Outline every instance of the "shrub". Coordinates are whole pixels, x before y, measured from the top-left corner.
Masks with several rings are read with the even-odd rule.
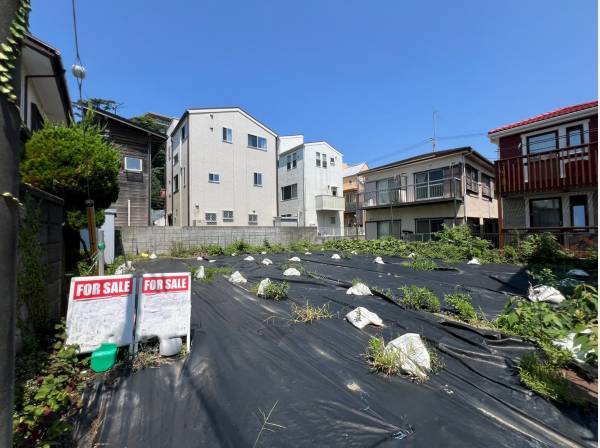
[[[294,322],[311,323],[314,321],[325,319],[329,319],[333,317],[333,315],[329,310],[328,304],[325,304],[319,307],[310,305],[308,300],[305,305],[301,306],[293,303],[291,307],[292,317]]]
[[[440,301],[430,289],[413,285],[409,286],[405,286],[398,288],[402,291],[402,296],[399,303],[407,308],[418,310],[420,309],[432,312],[440,312]]]
[[[574,404],[582,404],[582,397],[576,391],[567,379],[562,376],[559,369],[551,364],[542,360],[534,353],[527,353],[521,359],[519,363],[518,369],[521,382],[530,389],[545,398],[553,401]]]
[[[557,278],[552,269],[548,268],[543,268],[539,270],[537,269],[533,269],[530,271],[528,271],[529,276],[533,279],[536,285],[544,285],[551,286],[557,288],[559,287],[559,282]]]
[[[513,246],[509,245],[505,245],[503,251],[503,255],[506,261],[510,263],[517,263],[521,261],[520,258],[519,254],[517,250],[518,249]]]
[[[477,314],[471,303],[471,295],[464,293],[456,293],[454,294],[448,294],[444,296],[445,303],[450,306],[452,312],[458,316],[460,320],[467,322],[473,321],[477,319]]]
[[[411,260],[403,262],[403,265],[407,266],[415,270],[431,271],[437,268],[437,264],[432,260],[428,258],[418,257]]]
[[[561,249],[559,244],[555,236],[549,233],[540,233],[538,234],[531,234],[519,245],[518,250],[520,258],[524,261],[543,263],[555,263],[566,256]]]
[[[289,283],[285,282],[271,282],[265,287],[264,292],[264,296],[266,299],[279,300],[286,298],[289,288]]]

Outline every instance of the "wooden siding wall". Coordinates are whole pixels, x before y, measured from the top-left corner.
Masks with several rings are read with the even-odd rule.
[[[119,173],[119,196],[116,202],[109,207],[116,209],[115,226],[128,226],[128,199],[130,202],[130,210],[131,214],[130,221],[130,226],[147,226],[149,222],[150,205],[149,190],[150,174],[149,157],[149,136],[144,132],[114,120],[104,119],[103,123],[111,141],[116,145],[121,155],[121,169]],[[143,173],[124,172],[124,157],[142,158]]]

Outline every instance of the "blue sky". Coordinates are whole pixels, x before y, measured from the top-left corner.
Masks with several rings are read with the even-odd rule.
[[[151,111],[178,117],[188,107],[240,106],[281,135],[303,133],[307,141],[325,140],[344,153],[346,162],[370,161],[372,166],[431,150],[431,144],[414,145],[432,136],[432,110],[437,110],[437,136],[444,137],[485,133],[492,128],[560,107],[598,98],[597,1],[591,0],[420,1],[288,0],[221,0],[214,2],[171,0],[107,0],[77,2],[81,57],[88,72],[84,85],[84,97],[105,97],[125,103],[119,113],[127,117]],[[30,31],[61,51],[66,68],[75,60],[70,0],[34,0]],[[439,139],[438,149],[470,145],[492,159],[496,150],[484,134],[470,137]],[[68,70],[71,97],[77,99],[76,83]]]

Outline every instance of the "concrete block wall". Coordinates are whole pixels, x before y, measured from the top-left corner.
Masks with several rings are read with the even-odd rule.
[[[271,226],[241,227],[209,226],[205,227],[117,227],[117,254],[138,254],[144,252],[154,252],[158,254],[168,253],[175,244],[181,244],[185,248],[190,248],[212,244],[223,246],[229,245],[237,240],[241,240],[254,245],[261,245],[265,240],[272,244],[288,244],[295,241],[306,240],[313,242],[320,242],[316,227],[275,227]]]

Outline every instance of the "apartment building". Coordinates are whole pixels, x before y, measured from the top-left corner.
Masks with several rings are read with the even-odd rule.
[[[500,229],[502,237],[512,239],[528,233],[541,231],[556,233],[563,244],[569,244],[568,238],[579,239],[589,233],[597,235],[598,217],[597,200],[597,150],[598,100],[559,109],[493,129],[488,134],[489,139],[499,147],[499,159],[495,164],[499,203]]]
[[[343,154],[324,141],[305,143],[302,135],[280,137],[278,164],[279,223],[283,225],[316,226],[319,234],[323,236],[342,235],[344,226],[343,215],[345,206],[342,188],[343,184],[342,166],[343,162]]]
[[[358,229],[362,233],[364,230],[364,210],[359,210],[358,205],[359,193],[363,191],[363,185],[358,179],[361,172],[368,170],[368,164],[365,162],[350,166],[343,163],[343,192],[345,201],[344,220],[344,225],[347,231],[351,233],[351,228]]]
[[[277,215],[277,136],[275,132],[243,110],[237,107],[223,108],[188,109],[179,120],[174,120],[167,131],[168,135],[166,165],[167,187],[167,224],[174,226],[272,226]]]
[[[484,233],[495,233],[497,224],[497,203],[494,197],[494,166],[490,161],[468,146],[423,154],[360,172],[359,181],[364,184],[364,192],[359,194],[359,207],[365,211],[366,239],[375,239],[388,236],[407,239],[428,240],[434,232],[441,230],[443,225],[468,224],[476,231]]]

